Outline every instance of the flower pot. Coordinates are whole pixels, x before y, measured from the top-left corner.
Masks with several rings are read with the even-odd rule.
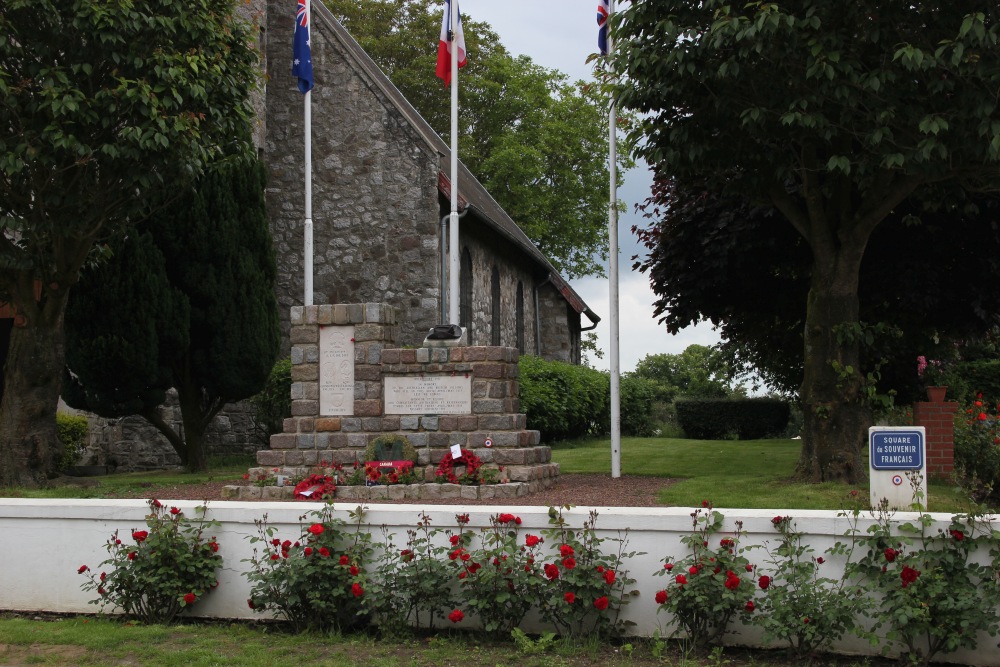
[[[929,401],[933,403],[937,403],[944,402],[947,390],[947,386],[927,386],[927,393]]]

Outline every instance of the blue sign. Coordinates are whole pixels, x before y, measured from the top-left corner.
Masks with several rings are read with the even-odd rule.
[[[888,430],[884,431],[873,431],[870,435],[870,466],[876,470],[918,470],[923,468],[924,441],[922,432],[916,430],[912,431],[904,430]]]

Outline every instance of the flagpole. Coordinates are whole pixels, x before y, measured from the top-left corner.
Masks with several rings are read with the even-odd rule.
[[[448,35],[450,52],[451,82],[451,149],[450,178],[451,184],[450,197],[449,244],[449,277],[448,296],[450,324],[459,324],[459,282],[460,262],[459,239],[458,194],[458,75],[459,65],[458,38],[459,12],[457,0],[451,0],[449,4],[450,12],[450,31]]]
[[[304,284],[304,294],[303,305],[308,306],[313,305],[313,232],[312,209],[312,166],[311,143],[311,90],[304,93],[304,185],[305,207],[303,260]],[[311,41],[311,0],[305,0],[306,17],[308,33]]]
[[[609,113],[609,156],[610,196],[608,220],[610,292],[609,296],[610,318],[610,411],[612,470],[612,478],[620,478],[621,474],[620,390],[619,310],[618,228],[617,173],[616,101],[612,95]],[[614,45],[609,26],[607,40],[607,49],[609,56],[613,53]],[[609,0],[609,22],[615,11],[615,0]]]

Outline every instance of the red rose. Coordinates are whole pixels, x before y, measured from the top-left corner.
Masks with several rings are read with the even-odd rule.
[[[129,561],[135,560],[137,554],[138,553],[133,551],[128,553],[127,557]]]
[[[616,576],[615,572],[609,569],[604,572],[604,579],[607,584],[611,585],[615,582]]]
[[[985,412],[980,412],[977,417],[977,420],[982,421],[986,421],[988,417],[987,416]]]
[[[169,512],[173,515],[177,515],[181,513],[180,509],[176,507],[171,507]]]
[[[752,613],[755,609],[755,605],[753,601],[751,600],[746,603],[745,608],[745,609],[748,613]]]
[[[330,556],[330,553],[327,547],[321,547],[319,550],[319,554],[320,556],[325,558]]]
[[[358,583],[354,583],[351,590],[354,597],[358,598],[362,597],[364,592],[362,586]]]
[[[350,561],[348,556],[346,555],[342,555],[339,560],[339,564],[344,566],[349,565]]]
[[[249,608],[252,610],[256,609],[255,608],[255,605],[252,599],[247,599],[247,603]]]
[[[780,516],[775,516],[771,521],[774,526],[777,527],[784,521],[784,518]]]
[[[538,545],[542,541],[540,537],[530,534],[526,536],[525,542],[526,546],[530,547],[534,547]]]
[[[185,594],[183,598],[185,603],[189,605],[193,604],[197,598],[193,592],[188,592],[190,593]]]
[[[106,572],[101,572],[99,579],[103,582],[105,581],[107,577]]]
[[[909,566],[904,566],[900,574],[900,576],[902,583],[902,587],[905,588],[910,584],[916,581],[921,572]]]
[[[460,556],[461,561],[466,561],[470,560],[471,556],[471,555],[468,551],[463,551]]]
[[[803,619],[803,623],[805,624],[809,624],[810,622],[810,618],[808,617],[804,617]]]
[[[730,538],[723,538],[720,542],[720,547],[725,548],[733,548],[735,545],[735,541]]]
[[[557,579],[559,575],[559,571],[558,567],[554,564],[545,564],[543,569],[545,575],[548,579],[553,580]]]
[[[274,546],[280,546],[282,541],[278,538],[273,538],[270,543]]]
[[[323,533],[325,529],[323,525],[319,523],[315,523],[309,527],[308,532],[312,533],[313,535],[317,536]]]
[[[730,590],[736,590],[740,585],[741,581],[737,575],[731,571],[727,571],[727,577],[725,583],[725,587]]]
[[[413,560],[413,554],[412,550],[406,549],[400,552],[401,560],[404,562],[409,562]]]
[[[457,546],[460,542],[461,538],[460,535],[454,535],[450,536],[449,540],[452,546]]]
[[[562,544],[560,547],[560,555],[565,558],[574,554],[574,549],[570,545],[566,544]]]
[[[304,552],[305,556],[311,556],[314,550],[310,547],[305,547]]]
[[[960,541],[964,540],[964,535],[963,531],[959,530],[950,530],[949,533],[956,541]]]
[[[353,576],[357,576],[359,574],[359,570],[360,569],[355,566],[351,566],[350,570],[350,574]]]
[[[155,499],[151,499],[150,503],[153,507],[158,509],[163,507],[162,503],[158,500],[154,498]]]
[[[609,602],[607,596],[602,596],[594,600],[594,607],[599,610],[603,610],[607,609]]]
[[[679,585],[684,585],[688,583],[686,578],[682,573],[681,575],[677,575],[675,578],[675,582]]]
[[[884,555],[886,560],[891,563],[895,561],[899,553],[899,552],[894,549],[888,546],[884,551]]]
[[[88,566],[84,565],[81,565],[78,569],[78,574],[82,574],[88,570]]]
[[[672,570],[674,566],[672,563],[667,563],[664,565],[664,569],[668,571]]]
[[[280,559],[280,557],[278,554],[274,553],[275,554],[271,554],[270,558],[272,561],[276,561]]]
[[[753,568],[754,567],[750,564],[746,564],[745,568],[747,572],[752,572]]]
[[[454,623],[458,623],[464,619],[464,614],[460,609],[455,609],[448,615],[448,619]]]
[[[209,548],[214,552],[218,552],[219,548],[218,542],[212,541],[208,543]]]
[[[574,558],[570,557],[569,558],[565,558],[562,562],[563,567],[568,570],[575,568],[576,562]]]
[[[470,519],[469,514],[465,513],[467,514],[456,515],[456,522],[462,525],[469,523]]]
[[[656,592],[654,600],[655,599],[656,603],[661,605],[667,602],[668,596],[666,590],[661,590]]]
[[[564,596],[565,601],[569,604],[573,604],[575,601],[575,593],[571,592],[568,592],[564,594]]]
[[[463,570],[463,571],[459,573],[458,577],[460,580],[464,580],[467,576],[467,572]]]
[[[281,547],[283,551],[288,551],[292,545],[291,541],[290,540],[286,540],[282,543]]]
[[[474,562],[467,566],[469,573],[474,574],[482,567],[479,563]]]
[[[140,543],[147,539],[148,535],[148,531],[133,531],[132,534],[133,539],[138,543]]]
[[[818,557],[816,560],[817,564],[818,564],[822,565],[825,561],[823,557]]]
[[[764,575],[759,578],[758,586],[763,590],[767,590],[772,582],[771,577],[767,576],[768,575]]]
[[[699,569],[697,566],[693,566],[689,568],[688,573],[692,575],[696,575],[698,573]]]

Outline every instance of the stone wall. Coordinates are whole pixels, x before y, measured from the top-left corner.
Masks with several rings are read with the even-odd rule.
[[[314,257],[314,303],[387,302],[400,311],[400,343],[416,345],[439,320],[440,283],[438,157],[378,88],[354,67],[345,51],[316,15],[311,36],[315,88],[312,93],[312,125]],[[287,2],[269,1],[270,31],[290,38],[267,40],[268,77],[265,158],[270,172],[267,199],[278,268],[277,295],[284,333],[288,335],[290,307],[303,304],[303,96],[298,92],[290,73],[293,12]]]

